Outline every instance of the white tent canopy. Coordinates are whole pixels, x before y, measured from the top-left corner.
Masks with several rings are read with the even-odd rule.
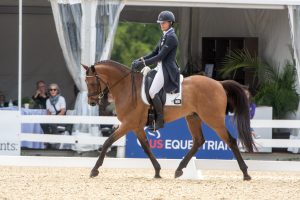
[[[289,54],[288,45],[292,45],[296,49],[295,41],[291,39],[290,24],[288,8],[292,11],[296,9],[295,5],[300,5],[300,1],[292,0],[262,0],[246,0],[242,1],[238,0],[126,0],[124,8],[119,19],[123,20],[145,22],[155,22],[158,14],[161,10],[169,9],[174,11],[179,23],[180,31],[180,40],[183,66],[187,61],[187,38],[188,32],[184,31],[190,26],[192,27],[192,38],[194,38],[191,54],[196,55],[201,55],[201,37],[232,37],[237,36],[241,37],[252,36],[259,38],[259,53],[266,58],[273,58],[282,63],[286,59],[292,59]],[[63,93],[71,105],[75,98],[73,92],[74,83],[66,68],[66,63],[65,63],[55,30],[51,7],[48,0],[23,0],[23,74],[22,96],[30,96],[34,90],[35,81],[42,79],[48,82],[58,82],[63,89]],[[2,46],[0,49],[0,64],[1,68],[0,77],[0,90],[5,92],[9,98],[16,99],[17,91],[16,77],[18,73],[17,69],[17,28],[18,21],[17,17],[18,11],[17,12],[18,1],[2,0],[0,3],[0,25],[4,31],[0,32],[0,39]],[[194,16],[190,19],[187,14],[192,11]],[[10,88],[5,87],[8,83],[10,84]]]
[[[241,8],[264,9],[282,9],[290,5],[300,5],[300,1],[296,0],[242,0],[244,1],[238,0],[127,0],[125,5],[132,6],[149,6],[153,7],[153,6],[176,7],[189,7],[193,8],[198,7],[208,7],[215,8],[213,7],[224,8]]]

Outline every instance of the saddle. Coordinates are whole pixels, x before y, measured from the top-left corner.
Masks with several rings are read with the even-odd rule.
[[[180,77],[179,92],[177,93],[166,93],[164,89],[162,88],[158,94],[160,97],[165,107],[166,106],[181,106],[182,104],[182,87],[183,77],[181,74]],[[148,105],[152,105],[152,101],[150,96],[149,91],[153,81],[154,77],[157,72],[156,70],[151,70],[143,77],[143,81],[141,91],[141,97],[144,103]]]
[[[155,70],[151,70],[145,75],[144,75],[142,84],[141,93],[141,97],[144,103],[148,105],[150,105],[150,107],[148,110],[148,120],[146,126],[152,124],[156,117],[155,116],[155,111],[152,104],[152,100],[150,96],[149,91],[153,81],[155,74],[156,76],[157,71]],[[177,93],[166,93],[164,89],[162,88],[159,92],[158,94],[164,106],[181,106],[182,104],[182,89],[181,85],[183,80],[183,76],[181,74],[180,77],[179,92]]]

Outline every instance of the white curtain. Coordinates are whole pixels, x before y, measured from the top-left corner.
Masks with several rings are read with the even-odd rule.
[[[298,78],[298,83],[300,86],[300,65],[299,61],[300,57],[300,6],[288,6],[289,17],[290,27],[291,36],[292,40],[292,44],[294,52],[294,57],[296,62],[296,66]]]
[[[94,115],[98,115],[98,107],[90,107],[87,103],[87,89],[85,81],[85,71],[80,64],[82,63],[90,66],[96,62],[103,60],[109,59],[113,43],[113,40],[117,26],[120,13],[124,6],[123,0],[50,0],[57,32],[59,40],[68,69],[79,91],[75,104],[73,115],[85,115],[89,116]],[[75,124],[73,128],[73,134],[85,133],[86,134],[95,134],[95,128],[98,125],[91,125]],[[73,150],[82,151],[87,151],[97,149],[98,147],[94,145],[74,145]]]
[[[300,93],[300,88],[299,90],[300,84],[300,58],[300,6],[288,6],[289,19],[290,25],[290,29],[292,41],[292,43],[296,65],[297,72],[298,78],[298,93]],[[300,139],[300,130],[298,129],[292,129],[290,139]],[[288,148],[288,150],[295,153],[299,153],[300,152],[300,148]],[[300,103],[296,115],[296,119],[300,119]]]

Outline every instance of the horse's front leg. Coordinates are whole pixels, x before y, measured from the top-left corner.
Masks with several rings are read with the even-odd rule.
[[[160,173],[161,167],[157,160],[153,154],[150,147],[149,143],[144,130],[142,129],[137,129],[139,130],[135,130],[136,135],[144,151],[148,156],[151,161],[153,166],[155,170],[155,174],[154,178],[161,178]]]
[[[104,158],[106,154],[109,147],[111,147],[112,144],[127,133],[129,131],[127,127],[126,129],[126,126],[121,124],[118,129],[116,129],[114,133],[105,141],[103,145],[102,150],[95,165],[91,171],[90,175],[91,179],[92,177],[96,177],[99,173],[98,167],[102,166]]]

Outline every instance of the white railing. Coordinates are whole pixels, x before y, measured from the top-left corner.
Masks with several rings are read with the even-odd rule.
[[[251,127],[256,128],[300,128],[300,120],[251,120]]]
[[[21,123],[38,123],[73,124],[79,123],[84,124],[121,124],[116,117],[90,116],[58,116],[36,115],[21,115]],[[103,137],[87,136],[77,136],[55,135],[43,135],[35,134],[21,133],[21,140],[24,141],[47,142],[63,143],[80,144],[97,144],[102,145],[107,138]],[[252,120],[250,125],[254,128],[300,128],[300,120]],[[279,148],[290,147],[296,147],[300,148],[300,140],[280,139],[257,139],[255,140],[259,147],[275,147]],[[124,148],[125,144],[125,137],[116,142],[114,145],[119,147]]]
[[[61,116],[57,115],[53,116],[49,115],[21,115],[21,123],[45,123],[50,124],[48,123],[63,124],[110,124],[114,125],[115,124],[120,124],[119,120],[115,117],[105,116],[106,117],[100,116],[79,116],[71,115]]]
[[[38,115],[21,115],[21,123],[41,123],[41,124],[45,123],[49,124],[53,123],[58,124],[113,124],[111,125],[117,124],[121,124],[116,117],[87,116],[74,116],[70,115],[66,116],[60,116]],[[56,143],[79,144],[88,144],[103,145],[108,137],[101,137],[84,134],[81,134],[77,132],[76,135],[53,135],[47,134],[25,133],[20,133],[20,141],[43,142]],[[124,157],[125,151],[125,147],[126,141],[124,136],[114,143],[113,146],[117,146],[117,157]]]

